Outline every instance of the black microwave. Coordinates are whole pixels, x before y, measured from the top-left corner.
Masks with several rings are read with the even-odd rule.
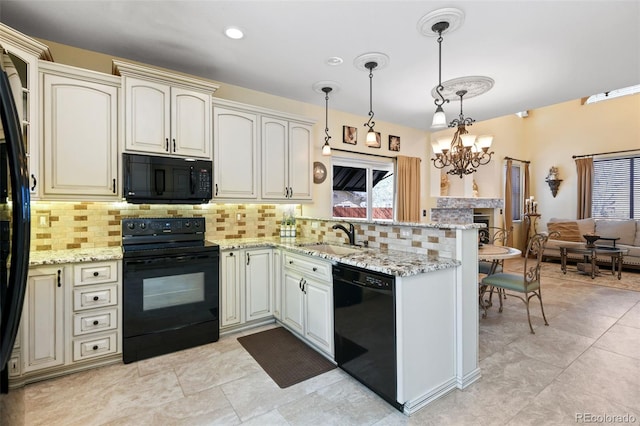
[[[123,192],[126,202],[140,204],[194,204],[207,203],[212,197],[212,162],[187,158],[175,158],[124,153],[123,158]]]

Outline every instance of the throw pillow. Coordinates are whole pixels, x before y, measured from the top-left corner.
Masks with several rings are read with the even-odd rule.
[[[577,222],[573,221],[568,221],[564,222],[547,222],[547,228],[549,232],[557,231],[561,235],[555,238],[558,240],[574,242],[583,242],[584,240],[578,226]]]

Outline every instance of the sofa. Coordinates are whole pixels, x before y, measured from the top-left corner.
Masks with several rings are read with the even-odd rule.
[[[628,253],[624,256],[623,267],[634,268],[640,268],[640,220],[595,219],[591,218],[578,220],[552,218],[547,223],[547,232],[559,232],[559,236],[549,239],[545,248],[543,255],[544,260],[560,258],[560,246],[579,246],[587,243],[582,235],[589,234],[598,235],[602,237],[616,237],[621,238],[614,243],[616,247],[627,249]],[[582,255],[569,253],[567,257],[569,261],[582,261]],[[610,265],[610,257],[598,258],[598,263],[605,265]],[[603,240],[598,240],[595,245],[613,245],[613,241]]]

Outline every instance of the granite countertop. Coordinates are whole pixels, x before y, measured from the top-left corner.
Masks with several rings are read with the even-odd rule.
[[[220,245],[220,250],[231,250],[248,248],[271,247],[283,248],[291,252],[319,257],[335,263],[339,262],[345,264],[400,277],[415,275],[459,266],[460,262],[456,260],[440,258],[417,253],[371,248],[358,247],[358,252],[350,254],[332,254],[314,249],[315,245],[326,244],[353,248],[353,246],[329,242],[319,242],[315,240],[298,238],[294,239],[266,238],[248,238],[246,239],[214,240],[210,241]]]
[[[336,263],[341,263],[400,277],[414,275],[459,266],[460,262],[456,260],[434,257],[423,254],[393,250],[386,250],[374,248],[357,247],[357,252],[349,254],[333,254],[317,250],[313,247],[322,244],[330,244],[334,246],[354,247],[338,243],[322,242],[309,238],[283,239],[277,238],[256,238],[213,240],[211,242],[218,244],[221,250],[231,250],[266,247],[279,248],[285,249],[291,252],[318,257]],[[72,263],[119,260],[123,258],[121,246],[104,248],[90,248],[48,251],[38,251],[30,252],[29,266],[50,265]]]
[[[115,247],[88,248],[47,251],[31,251],[29,255],[29,266],[51,265],[70,263],[90,262],[99,261],[118,260],[122,259],[122,249],[119,245]]]

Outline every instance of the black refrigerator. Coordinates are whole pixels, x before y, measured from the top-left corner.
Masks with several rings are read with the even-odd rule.
[[[20,120],[9,80],[4,68],[0,71],[0,114],[1,118],[0,143],[0,304],[0,393],[8,393],[8,372],[7,365],[11,354],[18,330],[25,294],[29,260],[30,234],[30,198],[27,159],[22,134],[22,124]],[[8,64],[3,60],[3,67]],[[0,51],[0,57],[5,56]],[[22,92],[18,94],[20,100]]]

